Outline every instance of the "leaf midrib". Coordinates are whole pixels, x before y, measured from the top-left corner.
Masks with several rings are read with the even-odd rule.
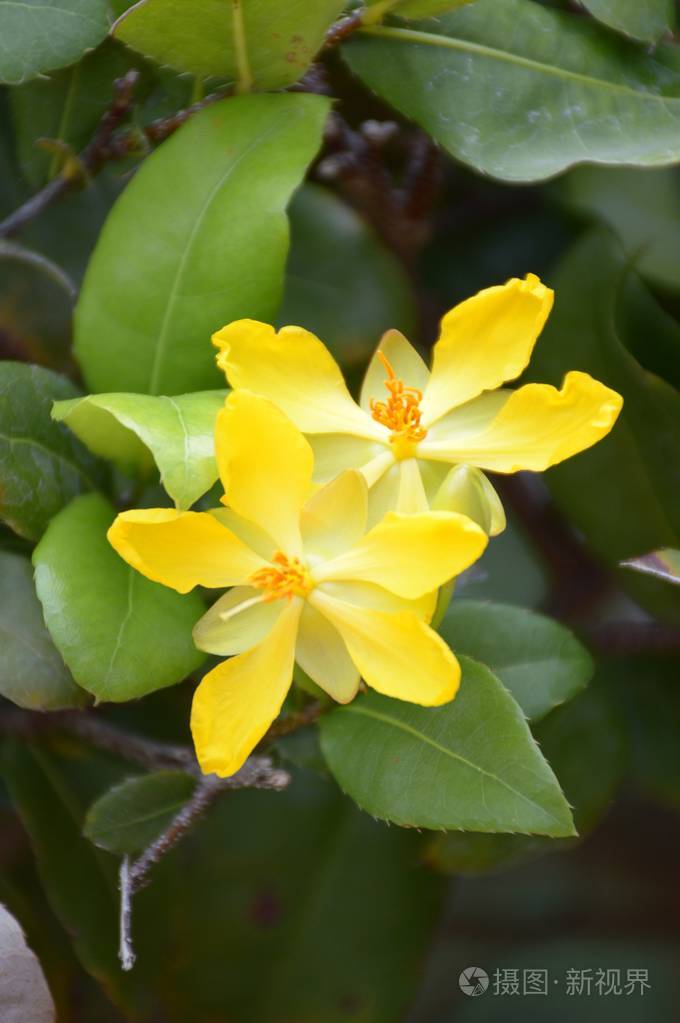
[[[481,57],[517,65],[532,71],[582,83],[590,87],[601,88],[633,97],[638,100],[656,100],[666,107],[674,100],[678,103],[678,98],[665,96],[613,82],[603,78],[595,78],[586,74],[559,67],[483,44],[435,33],[429,33],[418,30],[384,26],[372,26],[359,29],[359,35],[369,35],[439,47],[475,54]]]
[[[492,780],[531,806],[560,827],[562,823],[556,816],[497,776],[459,754],[438,743],[430,737],[402,721],[370,709],[350,705],[344,708],[344,712],[359,714],[385,723],[412,735],[419,740],[452,759],[459,761],[469,768]]]

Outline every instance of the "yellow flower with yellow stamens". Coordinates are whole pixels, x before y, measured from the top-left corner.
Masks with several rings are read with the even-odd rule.
[[[270,325],[247,319],[228,324],[212,337],[219,350],[217,360],[233,387],[245,387],[274,401],[308,437],[314,450],[316,482],[325,482],[345,468],[360,469],[371,488],[370,521],[377,521],[389,508],[412,513],[430,508],[454,510],[471,516],[493,535],[506,525],[502,505],[482,469],[508,474],[523,470],[541,471],[593,445],[610,431],[623,404],[620,395],[583,372],[568,372],[561,389],[533,383],[511,390],[501,386],[523,373],[552,306],[553,293],[533,274],[482,291],[449,311],[443,318],[430,372],[417,352],[397,330],[385,333],[368,368],[358,405],[350,396],[340,371],[327,349],[314,335],[301,328],[287,325],[277,333]]]
[[[216,602],[194,628],[196,646],[214,654],[231,657],[206,674],[194,696],[191,725],[199,763],[205,772],[227,776],[237,771],[278,714],[290,686],[295,662],[334,699],[344,704],[355,696],[361,677],[378,692],[431,707],[453,699],[461,676],[455,656],[429,625],[436,589],[478,559],[488,541],[484,532],[466,517],[452,512],[429,512],[411,516],[393,512],[367,532],[367,482],[358,471],[348,470],[320,489],[312,487],[313,453],[310,445],[289,419],[269,401],[244,390],[231,393],[216,422],[216,455],[227,507],[206,512],[147,509],[122,512],[107,534],[116,551],[144,576],[184,593],[196,586],[233,588]]]

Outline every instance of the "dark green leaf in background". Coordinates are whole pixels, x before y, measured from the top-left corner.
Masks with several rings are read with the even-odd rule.
[[[529,720],[538,721],[556,706],[571,699],[586,686],[593,674],[594,666],[589,653],[567,628],[544,616],[525,609],[497,603],[454,599],[439,630],[453,650],[485,664],[511,693]]]
[[[65,427],[52,421],[50,413],[53,401],[73,397],[78,391],[66,378],[38,366],[6,361],[0,367],[0,517],[21,535],[30,539],[38,539],[53,516],[76,495],[104,485],[106,477],[100,464]]]
[[[0,82],[18,84],[45,72],[64,67],[78,60],[86,51],[95,47],[105,38],[109,29],[108,6],[106,0],[0,0]]]
[[[673,0],[580,0],[584,7],[596,18],[608,26],[636,39],[651,43],[656,42],[663,34],[672,32],[675,22],[675,6]]]
[[[287,266],[284,298],[276,323],[300,325],[315,332],[349,371],[359,367],[364,368],[384,331],[393,327],[413,337],[415,313],[410,283],[400,264],[354,211],[329,191],[317,186],[307,185],[296,195],[291,206],[291,250]]]
[[[630,275],[614,239],[599,233],[580,241],[568,254],[553,281],[557,303],[532,357],[531,374],[536,378],[556,385],[571,368],[588,372],[624,396],[623,410],[610,435],[591,449],[550,470],[544,477],[559,506],[598,554],[613,564],[659,547],[680,545],[680,460],[677,455],[680,432],[680,394],[669,384],[643,369],[621,341],[627,326],[619,313]],[[621,574],[627,586],[637,581],[633,573]],[[672,604],[675,593],[665,586],[667,604]],[[648,332],[639,339],[647,347],[651,343]]]
[[[620,39],[586,19],[545,8],[531,0],[477,0],[458,11],[408,27],[372,26],[355,35],[342,49],[350,68],[373,90],[408,117],[420,124],[455,157],[487,174],[510,182],[543,180],[578,162],[624,163],[657,166],[677,162],[680,157],[680,98],[673,91],[677,81],[678,59],[674,48],[660,48],[652,58],[636,45]]]
[[[63,422],[95,453],[111,460],[123,471],[133,475],[147,475],[155,462],[159,470],[163,486],[178,508],[187,509],[213,485],[218,475],[214,451],[215,417],[224,403],[227,391],[205,391],[172,397],[129,394],[102,394],[55,403],[52,416],[59,422]]]
[[[113,853],[134,853],[149,845],[167,826],[179,810],[189,801],[196,784],[195,779],[181,771],[162,771],[136,778],[128,779],[108,791],[93,804],[86,817],[83,832],[88,839],[96,845]]]
[[[299,94],[241,97],[214,104],[191,119],[146,160],[111,211],[90,263],[77,309],[75,350],[91,391],[127,391],[170,395],[220,386],[222,376],[216,371],[210,334],[240,316],[272,320],[280,299],[289,232],[285,208],[318,147],[329,101],[317,96]]]
[[[570,811],[553,773],[532,738],[522,712],[507,691],[487,668],[466,658],[460,658],[464,676],[456,699],[438,708],[424,708],[371,693],[357,698],[352,704],[328,714],[321,721],[322,751],[338,784],[368,813],[404,826],[489,832],[534,833],[564,837],[574,833]]]
[[[35,592],[32,567],[29,560],[19,555],[0,552],[0,694],[21,707],[36,710],[50,710],[83,705],[87,700],[85,692],[77,687],[52,641],[43,621],[42,609]]]
[[[325,33],[344,7],[343,0],[247,0],[178,0],[143,0],[133,6],[115,25],[115,35],[134,49],[159,62],[201,77],[215,76],[237,84],[241,91],[275,89],[290,85],[302,76],[323,43]]]
[[[411,19],[424,18],[451,11],[475,0],[368,0],[369,17],[364,20],[368,23],[378,19],[386,14],[396,14],[402,17]]]
[[[100,495],[89,495],[73,501],[52,522],[34,553],[36,587],[51,636],[78,683],[99,701],[125,701],[180,681],[201,665],[205,657],[192,645],[192,628],[205,607],[197,593],[181,595],[142,576],[123,561],[108,543],[106,533],[116,512]]]

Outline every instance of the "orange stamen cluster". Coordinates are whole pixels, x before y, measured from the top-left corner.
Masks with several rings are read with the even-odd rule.
[[[285,598],[290,600],[294,596],[305,597],[312,588],[313,584],[307,567],[297,558],[289,558],[282,552],[278,551],[274,554],[271,565],[255,572],[249,579],[251,585],[265,591],[262,601],[266,603]]]
[[[405,385],[401,379],[397,378],[392,367],[383,352],[378,349],[377,353],[385,368],[388,376],[384,383],[390,395],[385,402],[371,399],[370,404],[372,418],[388,428],[391,432],[391,439],[407,439],[414,442],[422,441],[427,436],[427,430],[421,425],[421,414],[420,405],[423,395],[419,389]]]

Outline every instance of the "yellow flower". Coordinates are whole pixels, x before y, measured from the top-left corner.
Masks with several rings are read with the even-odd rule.
[[[413,516],[393,512],[367,533],[367,484],[359,472],[349,470],[319,490],[312,487],[313,454],[310,445],[286,416],[269,401],[244,390],[230,394],[216,424],[216,455],[228,507],[204,513],[161,509],[127,511],[118,516],[108,534],[111,544],[128,563],[149,578],[184,593],[196,586],[231,587],[195,626],[194,639],[199,648],[218,655],[235,655],[206,674],[194,696],[191,725],[201,769],[227,777],[238,769],[277,716],[291,683],[294,661],[335,700],[345,704],[355,696],[360,679],[384,694],[425,705],[439,705],[454,697],[461,673],[454,655],[429,625],[436,588],[478,559],[488,541],[483,531],[466,517],[450,512],[428,512]]]
[[[552,306],[553,294],[534,274],[482,291],[451,310],[443,318],[430,372],[416,351],[397,330],[385,333],[369,366],[358,404],[354,402],[331,355],[315,335],[291,325],[276,333],[271,326],[248,319],[230,323],[212,337],[220,351],[216,359],[234,387],[245,387],[274,401],[309,438],[315,453],[315,479],[323,483],[347,467],[361,469],[371,489],[369,521],[376,521],[390,507],[409,513],[429,508],[454,510],[471,516],[493,535],[505,528],[504,510],[483,469],[509,474],[522,470],[541,471],[593,445],[610,431],[622,406],[621,396],[583,372],[568,372],[561,389],[532,383],[511,391],[500,386],[522,374]]]

